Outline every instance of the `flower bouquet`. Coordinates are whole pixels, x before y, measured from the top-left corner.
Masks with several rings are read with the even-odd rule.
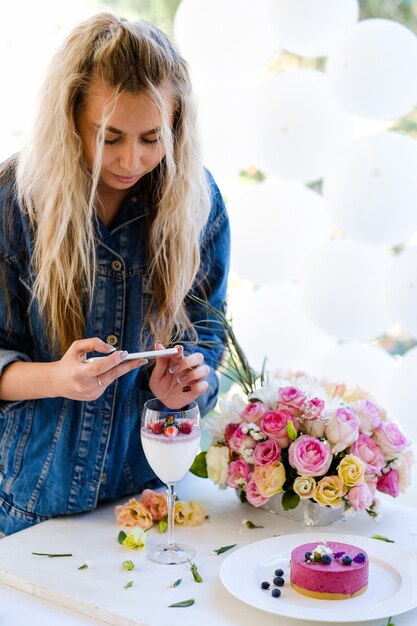
[[[272,496],[282,492],[282,507],[287,510],[296,508],[301,500],[310,500],[320,505],[351,512],[365,511],[374,518],[378,513],[377,490],[396,498],[410,483],[410,468],[413,458],[410,441],[405,437],[396,423],[388,420],[386,413],[361,388],[349,389],[343,384],[333,384],[298,372],[278,373],[266,383],[264,372],[258,378],[250,368],[224,313],[211,309],[210,313],[224,328],[232,366],[226,373],[238,384],[243,393],[233,395],[231,399],[219,401],[221,411],[206,419],[206,428],[213,438],[211,446],[196,458],[191,470],[201,476],[207,476],[217,484],[238,489],[245,500],[256,507],[266,505]]]

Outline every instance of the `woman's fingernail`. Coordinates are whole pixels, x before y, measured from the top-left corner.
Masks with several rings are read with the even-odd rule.
[[[169,372],[172,374],[176,373],[180,368],[180,365],[174,365],[169,368]]]
[[[109,352],[114,352],[116,349],[117,348],[109,344],[104,342],[104,347],[106,347]]]
[[[128,356],[128,352],[126,351],[121,351],[120,354],[120,360],[123,361]]]
[[[180,384],[185,382],[189,380],[189,377],[186,375],[182,375],[184,376],[181,376],[177,378],[177,382]]]
[[[148,362],[148,360],[146,359],[144,359],[139,362],[139,366],[142,366],[147,364]]]

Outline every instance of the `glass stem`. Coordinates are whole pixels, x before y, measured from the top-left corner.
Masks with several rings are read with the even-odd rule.
[[[174,483],[169,483],[171,484],[167,484],[167,495],[168,517],[168,523],[167,536],[168,534],[167,543],[167,548],[175,548],[174,533],[174,524],[175,502],[176,496]]]

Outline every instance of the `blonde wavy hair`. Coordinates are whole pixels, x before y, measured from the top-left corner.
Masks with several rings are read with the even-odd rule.
[[[196,277],[200,263],[199,240],[210,210],[209,185],[202,164],[196,125],[196,109],[186,64],[168,37],[152,25],[141,21],[131,22],[108,13],[99,13],[76,27],[51,61],[41,92],[31,138],[19,156],[16,177],[18,197],[21,206],[29,215],[34,231],[34,267],[36,275],[34,294],[46,322],[52,345],[64,352],[74,340],[85,336],[85,307],[90,304],[95,281],[96,261],[94,220],[97,213],[97,194],[106,121],[111,114],[110,109],[97,136],[96,160],[90,172],[84,160],[81,139],[76,127],[76,116],[85,104],[87,90],[93,73],[114,89],[114,105],[120,93],[146,93],[157,104],[162,120],[161,136],[166,154],[159,166],[141,180],[141,189],[153,206],[149,231],[149,277],[152,294],[151,305],[145,323],[150,325],[151,335],[166,344],[178,339],[192,329],[184,304],[184,300]],[[173,125],[161,89],[163,82],[169,83],[176,99]],[[83,299],[83,292],[89,294],[87,304]]]

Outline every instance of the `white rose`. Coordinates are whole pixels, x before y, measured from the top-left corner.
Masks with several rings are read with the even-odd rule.
[[[229,449],[227,446],[211,446],[207,451],[206,456],[206,460],[208,476],[213,482],[222,486],[225,486],[228,475]]]

